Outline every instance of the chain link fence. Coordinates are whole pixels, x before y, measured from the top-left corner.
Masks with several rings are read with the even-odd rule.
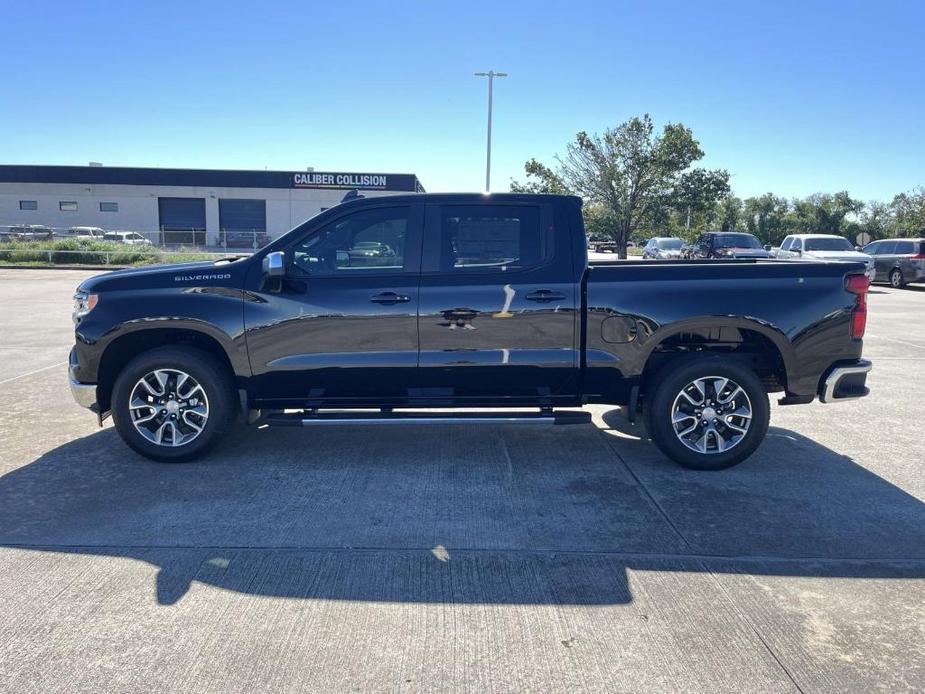
[[[229,249],[244,252],[252,252],[268,244],[272,238],[264,231],[256,229],[247,230],[237,229],[208,233],[204,230],[192,229],[126,230],[112,230],[89,226],[77,226],[61,228],[35,224],[0,224],[0,249],[4,244],[17,243],[45,243],[63,241],[74,241],[79,243],[102,242],[116,243],[128,247],[150,246],[169,251],[181,251],[222,252]]]
[[[128,266],[216,259],[233,254],[237,255],[248,254],[270,241],[264,232],[252,231],[219,232],[215,244],[205,244],[205,232],[160,230],[151,232],[116,230],[106,230],[95,227],[54,228],[41,225],[0,225],[0,265],[63,265]]]

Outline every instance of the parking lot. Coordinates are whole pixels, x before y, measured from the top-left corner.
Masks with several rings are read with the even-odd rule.
[[[537,428],[444,426],[395,428],[242,429],[205,461],[183,465],[158,465],[129,452],[108,422],[102,429],[70,399],[64,364],[72,340],[71,293],[88,271],[0,269],[0,678],[0,690],[12,692],[97,691],[832,691],[912,691],[925,684],[925,421],[921,405],[925,379],[925,288],[872,288],[865,355],[874,361],[870,397],[853,403],[774,408],[767,442],[743,465],[717,474],[684,470],[665,460],[618,408],[593,407],[595,426]]]

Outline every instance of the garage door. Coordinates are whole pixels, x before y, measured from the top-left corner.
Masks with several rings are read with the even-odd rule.
[[[163,198],[158,198],[159,212],[159,226],[162,236],[162,241],[167,244],[205,245],[206,216],[204,198]]]

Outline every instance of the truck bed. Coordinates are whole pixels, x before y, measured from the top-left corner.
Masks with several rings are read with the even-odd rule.
[[[864,263],[834,262],[798,262],[747,259],[699,260],[638,260],[590,262],[585,280],[586,321],[584,325],[588,376],[585,386],[594,389],[595,373],[604,376],[605,367],[616,367],[623,378],[641,378],[649,357],[655,350],[695,350],[704,343],[728,345],[731,352],[746,341],[778,352],[785,374],[781,389],[800,398],[815,395],[820,377],[834,362],[860,358],[861,340],[850,340],[850,320],[856,297],[845,288],[845,275],[864,272]],[[601,391],[610,386],[601,383]]]

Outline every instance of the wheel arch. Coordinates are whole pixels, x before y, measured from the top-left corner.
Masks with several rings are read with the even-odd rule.
[[[644,353],[642,379],[643,389],[652,377],[667,364],[691,354],[711,354],[726,355],[741,360],[748,360],[761,377],[769,391],[786,390],[789,379],[795,375],[795,359],[789,339],[777,328],[765,322],[750,318],[709,316],[693,318],[678,322],[652,333]]]
[[[112,389],[119,375],[129,361],[138,355],[156,348],[170,345],[185,346],[203,351],[215,357],[233,379],[237,375],[228,352],[218,338],[206,332],[186,327],[175,327],[160,326],[142,328],[126,332],[111,341],[106,347],[101,356],[97,372],[97,399],[101,413],[108,411],[111,406]]]

